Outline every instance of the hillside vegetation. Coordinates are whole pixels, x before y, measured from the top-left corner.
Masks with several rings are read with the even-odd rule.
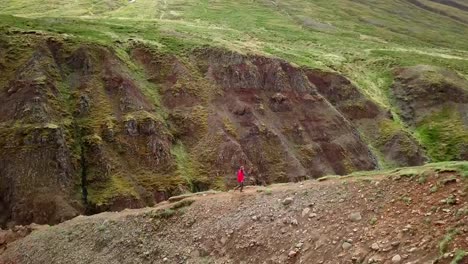
[[[243,53],[252,53],[276,56],[298,64],[316,68],[332,69],[341,72],[358,84],[368,96],[386,107],[390,107],[388,88],[391,82],[390,71],[394,65],[409,66],[420,64],[438,65],[457,70],[464,75],[468,74],[467,48],[468,36],[468,3],[452,0],[443,2],[424,0],[380,1],[347,1],[339,0],[325,1],[283,0],[279,1],[261,0],[242,0],[238,1],[210,0],[196,1],[186,0],[166,1],[162,0],[110,1],[38,1],[13,0],[0,6],[0,13],[20,16],[26,19],[2,17],[2,25],[27,29],[36,29],[48,32],[65,33],[78,38],[108,44],[114,41],[126,41],[130,38],[143,41],[169,51],[177,51],[206,44],[224,47]]]
[[[36,222],[57,223],[81,213],[92,213],[151,205],[183,192],[231,188],[235,183],[234,170],[242,163],[249,168],[249,183],[256,184],[304,180],[330,174],[342,175],[356,171],[419,165],[429,161],[468,160],[468,4],[458,0],[345,1],[341,0],[238,0],[173,0],[100,1],[90,0],[37,1],[11,0],[0,5],[0,225]]]

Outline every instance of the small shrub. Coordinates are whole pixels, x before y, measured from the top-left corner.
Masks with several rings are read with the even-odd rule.
[[[264,191],[265,195],[272,195],[272,190],[271,189],[267,189]]]
[[[399,176],[406,177],[407,177],[411,179],[416,176],[417,176],[417,173],[413,172],[404,172],[399,174],[401,175]]]
[[[439,251],[441,255],[444,254],[447,250],[450,243],[454,238],[455,236],[459,234],[459,230],[457,229],[451,229],[445,236],[439,244]]]
[[[464,256],[468,256],[468,252],[463,250],[460,250],[460,249],[455,252],[455,255],[453,259],[450,264],[459,264],[463,263],[461,261],[466,257]]]
[[[171,209],[175,209],[174,210],[185,207],[190,206],[194,201],[195,203],[195,200],[189,199],[185,199],[183,200],[182,200],[178,202],[177,202],[173,205],[172,205]]]
[[[160,214],[161,218],[169,218],[173,216],[173,215],[177,212],[171,209],[167,209],[163,210]]]
[[[468,215],[468,207],[466,207],[458,209],[455,215],[458,218],[460,218],[466,215]]]
[[[403,202],[407,205],[410,205],[412,203],[412,199],[409,197],[405,196],[401,198]]]
[[[457,167],[457,168],[459,172],[462,177],[462,179],[468,179],[468,163],[462,163],[464,164],[459,164]]]
[[[417,181],[419,184],[423,184],[427,182],[428,174],[424,173],[422,174],[421,174],[417,180]]]
[[[102,224],[98,226],[97,229],[97,230],[101,232],[105,231],[106,227],[104,224]]]
[[[371,225],[375,225],[377,223],[377,219],[375,216],[370,219],[370,223]]]
[[[429,217],[425,217],[427,218],[424,218],[424,223],[428,225],[431,224],[431,219]]]
[[[454,195],[451,195],[445,199],[447,205],[455,205],[456,203],[456,199]]]
[[[159,219],[167,219],[171,217],[176,214],[177,211],[176,211],[172,209],[168,208],[169,209],[159,210],[158,210],[151,215],[152,218]]]

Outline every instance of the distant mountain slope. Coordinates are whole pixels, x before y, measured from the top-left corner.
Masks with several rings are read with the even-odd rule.
[[[407,0],[411,3],[421,8],[429,11],[455,20],[464,24],[468,24],[468,5],[465,3],[460,3],[455,1],[449,0]]]
[[[209,24],[247,32],[257,32],[263,29],[280,34],[281,28],[300,27],[305,33],[309,30],[326,32],[335,35],[356,33],[369,35],[397,42],[408,43],[408,38],[418,40],[426,41],[430,44],[443,45],[449,44],[448,40],[452,40],[451,47],[458,43],[460,48],[466,38],[467,26],[459,23],[468,20],[468,7],[466,3],[449,0],[416,0],[394,1],[353,1],[333,0],[329,1],[321,0],[314,1],[294,0],[273,1],[261,0],[252,1],[246,0],[235,1],[205,0],[200,1],[186,0],[167,1],[163,0],[111,1],[94,1],[90,0],[74,1],[69,0],[59,1],[40,1],[12,0],[2,4],[0,8],[0,13],[34,17],[81,17],[104,18],[123,18],[135,20],[156,20],[163,24],[167,20],[173,20],[185,23]]]

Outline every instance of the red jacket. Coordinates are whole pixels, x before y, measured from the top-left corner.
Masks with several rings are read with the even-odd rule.
[[[237,181],[240,183],[244,181],[244,175],[245,175],[243,170],[241,169],[239,169],[237,173]]]

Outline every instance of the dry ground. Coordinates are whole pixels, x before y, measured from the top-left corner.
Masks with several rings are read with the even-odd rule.
[[[468,249],[468,203],[466,198],[468,187],[467,178],[451,170],[438,170],[431,168],[423,171],[397,170],[385,175],[340,177],[332,177],[319,181],[273,185],[269,187],[249,187],[243,192],[211,193],[189,196],[179,201],[161,203],[157,207],[123,211],[117,213],[107,212],[92,216],[81,216],[56,226],[40,228],[24,238],[8,244],[3,244],[0,263],[186,263],[422,263],[468,263],[467,257],[462,258]]]

